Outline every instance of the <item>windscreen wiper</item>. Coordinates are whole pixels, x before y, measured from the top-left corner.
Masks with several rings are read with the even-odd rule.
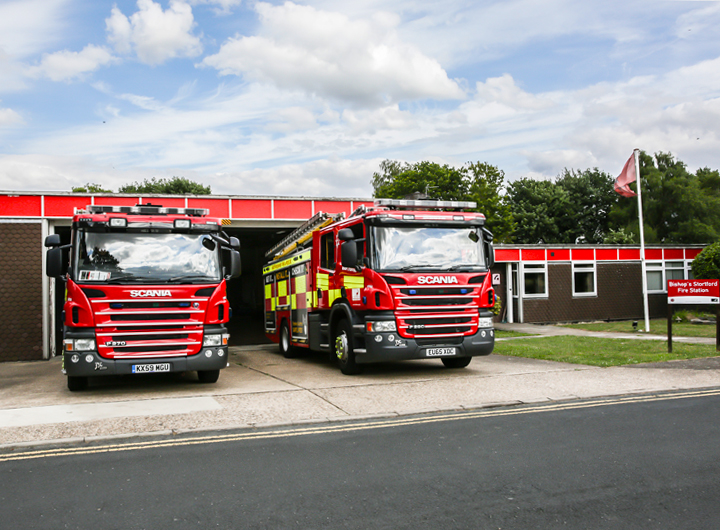
[[[214,281],[214,279],[203,274],[190,274],[188,275],[176,276],[164,281],[168,283],[177,283],[181,282],[185,280],[201,280]]]

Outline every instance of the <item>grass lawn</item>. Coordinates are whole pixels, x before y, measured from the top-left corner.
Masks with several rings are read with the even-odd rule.
[[[508,338],[513,337],[532,336],[532,334],[524,333],[520,332],[512,331],[501,330],[495,329],[495,338]]]
[[[683,359],[720,356],[713,345],[684,344],[673,342],[673,354],[667,353],[667,342],[656,340],[626,340],[571,336],[553,336],[496,342],[493,353],[497,354],[604,367]]]
[[[685,336],[686,337],[703,337],[714,338],[716,333],[716,325],[694,324],[687,322],[678,323],[674,322],[672,331],[673,337]],[[600,322],[569,324],[563,324],[561,326],[592,331],[633,333],[632,321],[622,321],[620,322]],[[654,334],[667,335],[667,319],[650,319],[650,333]],[[644,330],[644,320],[640,319],[638,321],[638,329]],[[635,333],[644,333],[639,331]]]

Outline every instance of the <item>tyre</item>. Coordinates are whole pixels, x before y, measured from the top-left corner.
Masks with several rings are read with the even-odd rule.
[[[446,368],[463,368],[467,367],[470,363],[473,357],[449,357],[447,358],[443,358],[441,359],[443,363]]]
[[[299,354],[298,349],[293,346],[291,342],[291,338],[289,326],[286,320],[283,320],[281,326],[280,330],[279,343],[279,350],[282,355],[286,358],[296,358]]]
[[[353,341],[352,328],[348,320],[344,319],[338,323],[336,330],[334,344],[334,352],[341,372],[346,375],[355,375],[361,373],[361,367],[355,361],[355,357]]]
[[[74,392],[77,391],[81,391],[87,388],[88,384],[88,378],[85,376],[67,376],[67,385],[69,390]]]
[[[217,381],[219,377],[220,369],[216,370],[208,370],[198,371],[198,376],[199,382],[205,384],[218,382]]]

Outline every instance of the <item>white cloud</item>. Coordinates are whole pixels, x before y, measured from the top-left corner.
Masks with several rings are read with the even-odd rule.
[[[39,65],[28,68],[26,73],[32,77],[47,77],[54,81],[68,81],[93,71],[116,60],[106,48],[88,44],[82,51],[76,52],[65,50],[49,54],[44,54]]]
[[[71,0],[12,0],[0,2],[0,51],[14,57],[22,59],[46,49],[61,38],[65,11]]]
[[[111,16],[106,19],[106,27],[109,42],[113,45],[118,53],[128,53],[133,50],[141,62],[152,65],[157,65],[175,57],[194,57],[203,52],[200,38],[192,33],[195,24],[191,6],[179,0],[170,0],[168,9],[164,11],[161,5],[150,0],[138,0],[137,5],[139,10],[128,18],[116,6],[112,8]]]
[[[391,25],[397,22],[394,17],[377,17],[373,20],[351,20],[342,14],[320,10],[287,2],[280,7],[260,2],[256,6],[263,27],[259,36],[237,36],[224,43],[217,54],[205,58],[202,64],[216,68],[224,75],[241,75],[252,80],[272,83],[285,90],[302,90],[311,94],[361,104],[377,104],[413,99],[462,99],[465,95],[456,82],[451,80],[438,62],[400,40]]]
[[[0,127],[5,127],[17,125],[23,123],[23,119],[18,113],[11,109],[7,108],[0,108]]]

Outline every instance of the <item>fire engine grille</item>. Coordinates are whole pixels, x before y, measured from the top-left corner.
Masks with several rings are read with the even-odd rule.
[[[446,343],[451,340],[462,341],[462,337],[474,334],[478,329],[478,307],[477,300],[482,287],[476,284],[447,287],[431,286],[391,286],[396,303],[396,316],[399,336],[416,339],[419,343],[425,340],[434,341],[441,337]]]
[[[147,299],[139,301],[92,299],[96,322],[96,336],[99,354],[104,357],[118,359],[125,358],[156,358],[185,356],[197,354],[202,347],[204,321],[208,298],[195,297],[188,299],[177,300],[159,299]]]

